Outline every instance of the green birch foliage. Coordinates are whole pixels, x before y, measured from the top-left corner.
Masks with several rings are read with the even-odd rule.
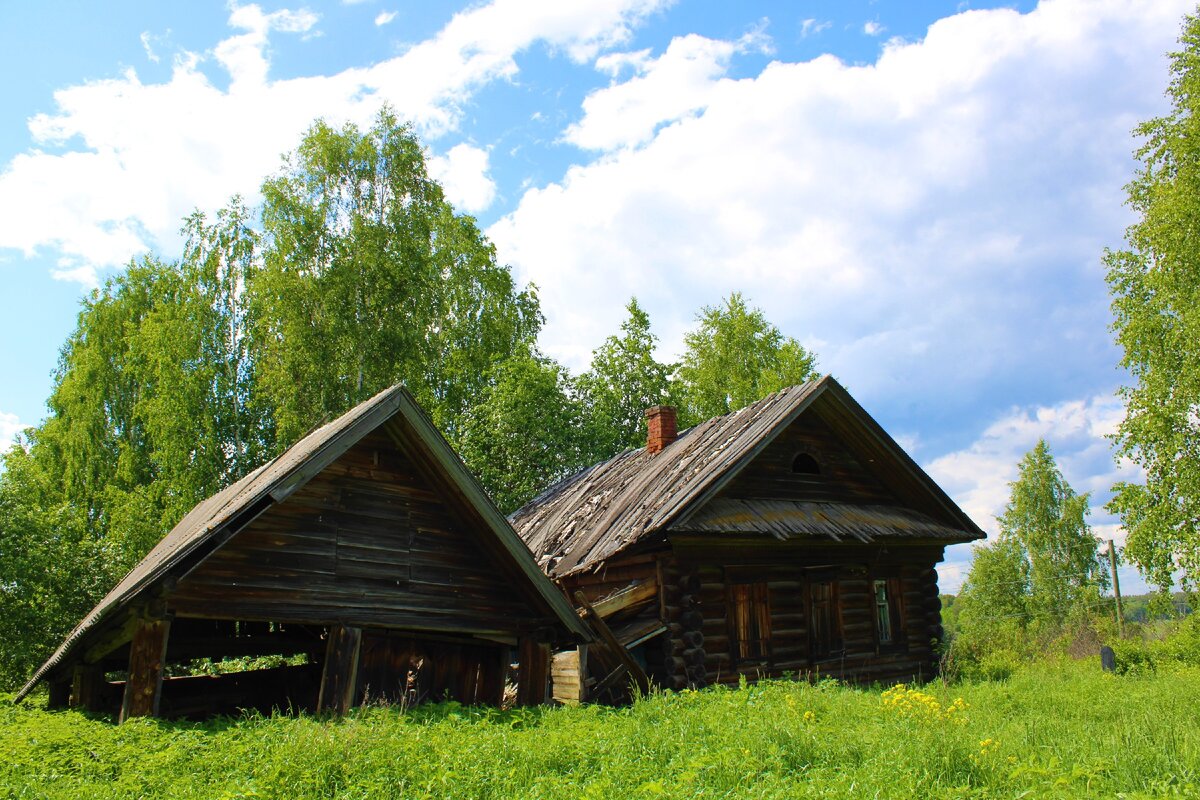
[[[502,511],[509,514],[558,480],[582,469],[593,462],[592,439],[584,407],[574,394],[569,376],[561,366],[531,350],[517,354],[493,368],[488,385],[477,402],[464,416],[460,448],[463,459]]]
[[[646,440],[645,410],[653,406],[671,403],[671,374],[675,365],[660,363],[653,357],[658,338],[651,332],[649,316],[639,305],[635,297],[625,306],[630,316],[621,324],[621,336],[609,336],[593,353],[590,369],[578,378],[577,385],[595,433],[594,460],[599,461],[609,458],[627,449],[643,446]]]
[[[458,440],[458,420],[485,387],[492,368],[520,346],[533,342],[542,321],[533,291],[517,292],[508,269],[496,264],[494,250],[470,217],[455,214],[437,183],[428,177],[421,143],[385,108],[368,131],[349,124],[338,131],[319,121],[310,129],[282,172],[263,184],[264,268],[249,285],[257,323],[254,335],[256,389],[271,410],[279,443],[290,443],[315,426],[398,381],[405,383],[452,441]]]
[[[761,310],[749,307],[742,294],[734,292],[719,306],[704,307],[697,316],[698,327],[685,336],[686,351],[677,373],[681,406],[680,428],[741,408],[783,388],[802,383],[816,376],[816,357],[791,337],[786,337],[766,319]]]
[[[1179,572],[1186,590],[1195,591],[1200,583],[1200,116],[1200,17],[1185,18],[1179,51],[1171,54],[1170,113],[1143,123],[1134,131],[1144,142],[1135,152],[1142,165],[1127,188],[1129,204],[1139,219],[1126,230],[1126,249],[1106,251],[1104,258],[1114,314],[1113,330],[1124,353],[1122,361],[1134,383],[1119,390],[1127,411],[1116,435],[1118,457],[1131,459],[1145,471],[1145,484],[1120,483],[1108,508],[1120,515],[1128,536],[1125,553],[1151,584],[1168,594]]]
[[[1098,554],[1098,544],[1087,522],[1089,496],[1076,494],[1062,475],[1044,439],[1020,461],[1018,479],[1010,484],[1010,499],[998,521],[1001,533],[993,544],[976,548],[974,559],[960,597],[960,624],[965,634],[990,626],[1001,624],[1049,626],[1084,617],[1108,583],[1107,574]]]

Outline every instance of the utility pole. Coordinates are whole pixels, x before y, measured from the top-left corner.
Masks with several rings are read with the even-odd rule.
[[[1115,600],[1116,612],[1119,636],[1123,638],[1124,634],[1123,613],[1121,595],[1118,576],[1115,546],[1115,540],[1111,539],[1107,541],[1109,545],[1108,551],[1108,555]]]

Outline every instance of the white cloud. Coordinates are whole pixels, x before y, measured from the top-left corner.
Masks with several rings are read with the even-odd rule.
[[[380,12],[375,18],[373,23],[377,26],[383,26],[393,21],[397,16],[397,12],[393,11],[386,11],[384,12]]]
[[[1114,483],[1121,480],[1140,480],[1140,471],[1128,462],[1114,463],[1108,436],[1114,433],[1124,413],[1122,403],[1109,394],[1054,405],[1012,409],[987,427],[969,447],[937,457],[924,466],[928,473],[991,538],[999,531],[996,518],[1003,513],[1010,496],[1010,484],[1017,479],[1019,462],[1041,439],[1045,439],[1066,481],[1079,493],[1091,494],[1091,523],[1095,537],[1124,543],[1125,535],[1116,518],[1103,509]],[[971,546],[949,548],[946,564],[939,568],[943,592],[956,592],[969,567]]]
[[[18,435],[28,426],[20,421],[15,414],[0,411],[0,453],[6,452],[13,443]]]
[[[313,118],[367,123],[383,102],[389,102],[427,138],[435,138],[457,128],[463,103],[488,82],[512,79],[518,71],[514,56],[539,41],[579,62],[626,41],[639,20],[664,4],[665,0],[585,0],[568,4],[550,0],[497,0],[456,14],[437,35],[388,60],[326,76],[273,79],[270,74],[269,43],[272,33],[314,36],[319,19],[312,12],[282,9],[268,13],[256,5],[233,6],[228,23],[236,32],[207,52],[178,55],[169,82],[146,84],[132,68],[116,77],[61,89],[55,93],[56,112],[34,116],[29,125],[36,147],[17,156],[0,170],[0,248],[16,248],[28,256],[49,249],[59,262],[58,274],[94,283],[97,268],[115,267],[149,246],[170,251],[177,246],[179,220],[194,208],[216,208],[237,192],[253,201],[262,178],[278,166],[280,154],[292,149]],[[218,88],[200,69],[209,61],[229,75],[229,89]]]
[[[154,37],[147,31],[141,33],[140,38],[144,51],[148,60],[154,63],[158,63],[161,59],[154,50],[152,45]]]
[[[460,210],[476,214],[490,206],[495,197],[497,187],[489,175],[489,151],[463,143],[453,147],[443,156],[437,156],[427,159],[429,174],[442,184],[447,199]]]
[[[503,260],[538,286],[548,321],[541,343],[574,369],[585,368],[591,348],[619,326],[628,297],[634,293],[652,315],[668,356],[678,354],[690,314],[733,290],[744,291],[783,331],[806,342],[821,341],[821,366],[845,380],[870,407],[883,395],[901,404],[937,391],[941,403],[958,402],[965,413],[1002,386],[1035,385],[1042,398],[1095,390],[1073,384],[1115,363],[1107,333],[1108,309],[1098,258],[1104,245],[1114,243],[1129,220],[1122,189],[1132,170],[1130,132],[1136,121],[1161,111],[1167,60],[1188,2],[1053,0],[1024,15],[1009,9],[970,12],[938,21],[919,42],[887,42],[876,64],[854,67],[827,55],[803,63],[772,62],[756,76],[735,80],[724,76],[730,44],[682,36],[657,57],[647,52],[604,57],[597,66],[631,75],[588,97],[583,119],[566,132],[570,140],[606,151],[592,163],[572,167],[560,181],[527,190],[516,209],[489,229]]]
[[[652,137],[658,125],[674,121],[706,105],[711,95],[713,83],[725,74],[730,59],[738,47],[735,43],[710,39],[693,34],[673,39],[664,54],[656,59],[649,58],[649,51],[609,54],[597,60],[596,68],[615,76],[629,66],[637,74],[630,79],[590,93],[583,101],[584,118],[569,127],[564,136],[566,140],[583,148],[605,150],[645,143]]]
[[[832,22],[818,20],[814,18],[807,18],[802,21],[800,34],[802,39],[810,36],[814,36],[828,29],[832,26]]]
[[[867,21],[863,26],[863,33],[869,36],[879,36],[887,29],[877,21]]]

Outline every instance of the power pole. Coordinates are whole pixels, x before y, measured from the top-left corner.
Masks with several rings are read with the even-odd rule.
[[[1124,634],[1123,613],[1121,595],[1118,576],[1115,546],[1115,540],[1111,539],[1109,541],[1108,555],[1115,600],[1116,612],[1119,636],[1123,638]]]

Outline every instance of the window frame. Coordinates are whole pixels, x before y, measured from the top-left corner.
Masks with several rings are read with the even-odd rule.
[[[730,657],[735,668],[746,666],[763,666],[770,668],[773,663],[770,590],[768,582],[761,580],[746,580],[735,576],[727,579],[726,599]]]
[[[827,574],[808,575],[804,583],[806,624],[809,643],[809,663],[818,663],[841,659],[846,651],[839,580],[835,574]],[[818,617],[818,608],[826,609],[820,615],[826,619],[825,629],[829,634],[819,639],[816,621]],[[825,589],[825,597],[818,599],[817,592]]]
[[[896,574],[877,574],[870,575],[869,601],[873,636],[877,652],[902,652],[908,649],[907,627],[903,599],[903,578]],[[891,638],[885,641],[882,635],[879,616],[879,602],[877,592],[881,584],[886,594],[887,608],[891,631]]]

